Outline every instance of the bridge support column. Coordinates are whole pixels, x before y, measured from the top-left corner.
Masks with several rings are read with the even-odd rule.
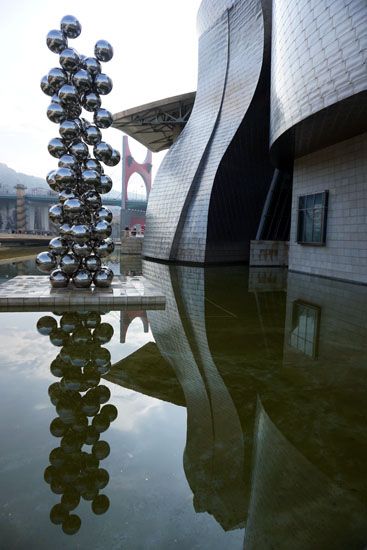
[[[16,227],[18,233],[25,233],[26,229],[26,222],[25,199],[25,192],[26,188],[23,184],[19,184],[15,186],[16,192]]]
[[[152,167],[152,153],[148,148],[143,163],[136,162],[131,153],[128,141],[128,136],[124,135],[123,137],[122,160],[122,191],[121,214],[121,230],[124,230],[125,226],[129,224],[130,217],[127,204],[128,200],[128,196],[127,189],[129,180],[133,173],[138,173],[142,178],[144,182],[146,190],[147,200],[151,189],[152,179],[151,173]]]

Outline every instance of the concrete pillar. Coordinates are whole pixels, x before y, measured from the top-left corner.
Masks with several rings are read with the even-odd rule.
[[[16,192],[16,224],[17,232],[24,233],[26,230],[26,224],[25,201],[25,192],[26,188],[23,184],[19,184],[15,186]]]
[[[35,214],[34,207],[31,203],[29,203],[28,208],[28,217],[29,223],[28,227],[30,231],[34,231]]]

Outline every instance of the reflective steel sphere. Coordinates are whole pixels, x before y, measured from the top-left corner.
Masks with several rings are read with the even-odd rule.
[[[72,277],[72,278],[74,285],[78,288],[89,288],[92,282],[92,274],[86,269],[79,269]]]
[[[61,237],[66,240],[69,241],[70,241],[71,237],[71,227],[69,223],[63,223],[59,228],[59,232]]]
[[[113,55],[113,49],[111,45],[108,41],[104,40],[98,40],[95,46],[94,53],[96,57],[99,61],[106,62],[110,61],[112,59]]]
[[[110,93],[112,89],[113,85],[113,83],[110,77],[103,73],[99,73],[101,74],[96,75],[94,79],[94,83],[95,89],[100,95],[106,95]]]
[[[88,257],[86,257],[84,262],[85,266],[89,271],[94,272],[101,268],[101,261],[99,257],[95,255],[91,255]]]
[[[105,288],[110,286],[112,282],[114,276],[113,272],[110,268],[106,267],[102,267],[102,268],[96,271],[93,276],[93,281],[96,287]]]
[[[76,119],[81,115],[82,111],[82,109],[80,105],[76,103],[75,104],[71,104],[66,107],[65,110],[66,114],[67,114],[66,118],[71,119]]]
[[[100,209],[95,212],[95,220],[98,221],[104,220],[108,222],[109,224],[112,220],[113,216],[112,211],[108,208],[104,206],[103,205]]]
[[[47,111],[47,116],[49,120],[55,123],[59,123],[63,122],[64,119],[65,121],[66,116],[65,112],[62,106],[56,103],[51,103],[48,108]]]
[[[93,149],[93,153],[96,158],[97,159],[103,162],[104,162],[112,157],[112,147],[107,143],[103,141],[101,141],[101,142],[95,145]]]
[[[55,255],[62,255],[66,253],[68,249],[68,242],[60,237],[54,237],[49,243],[49,248],[51,252]]]
[[[97,240],[102,240],[106,239],[110,236],[112,231],[112,227],[109,223],[104,220],[101,220],[92,225],[92,237]]]
[[[79,93],[86,92],[90,91],[92,87],[92,78],[89,72],[85,69],[80,69],[73,75],[72,79],[73,83],[77,89]]]
[[[46,273],[50,273],[57,266],[57,262],[56,258],[52,253],[48,251],[44,251],[44,252],[39,253],[36,258],[36,265],[39,271]]]
[[[79,243],[78,244],[77,242],[72,245],[72,249],[75,255],[81,258],[88,257],[92,252],[92,246],[89,242]]]
[[[61,204],[58,204],[51,206],[49,210],[49,218],[51,222],[56,223],[56,224],[61,222],[63,215],[63,211],[62,206]]]
[[[105,164],[108,166],[116,166],[120,161],[121,160],[121,156],[118,150],[114,149],[113,148],[111,158],[105,160]]]
[[[67,152],[67,149],[65,143],[59,138],[52,138],[48,144],[48,150],[49,152],[53,157],[60,158]]]
[[[92,209],[99,209],[101,205],[101,198],[99,194],[95,191],[90,190],[92,191],[88,191],[82,195],[82,200],[87,207],[87,208]]]
[[[73,274],[74,273],[78,270],[80,264],[80,260],[79,259],[75,254],[69,253],[63,255],[60,260],[60,267],[63,271],[69,275]]]
[[[106,239],[101,241],[95,244],[94,249],[94,253],[100,257],[106,257],[111,254],[114,250],[114,244],[112,240],[113,239],[108,238]]]
[[[98,171],[96,170],[84,170],[81,176],[83,183],[89,186],[96,186],[99,184],[100,178],[101,177]]]
[[[89,155],[89,152],[88,147],[85,143],[80,140],[76,140],[78,141],[73,142],[71,146],[70,147],[70,153],[74,156],[75,156],[78,161],[82,161],[87,159]]]
[[[74,191],[69,188],[66,188],[59,193],[59,202],[62,204],[64,204],[66,200],[73,198],[75,198],[75,194]]]
[[[61,30],[67,37],[72,38],[76,38],[80,35],[81,31],[82,28],[80,23],[77,19],[77,18],[71,15],[65,15],[62,19],[60,24]]]
[[[76,184],[76,180],[77,181],[75,172],[69,168],[63,167],[62,168],[58,168],[55,172],[55,180],[60,190],[64,189],[68,187],[72,187]]]
[[[59,60],[61,67],[65,70],[71,72],[76,72],[80,65],[80,59],[78,53],[72,48],[66,48],[60,53]]]
[[[93,158],[89,158],[84,162],[84,166],[86,170],[94,170],[98,172],[100,174],[102,174],[103,170],[101,165],[99,161]]]
[[[68,168],[74,171],[74,173],[77,169],[79,165],[77,160],[73,155],[67,154],[65,154],[60,157],[58,164],[58,166],[64,168]]]
[[[40,86],[42,90],[46,95],[53,96],[55,93],[55,89],[49,84],[47,75],[46,75],[42,77],[40,84]]]
[[[112,189],[113,183],[111,178],[107,175],[102,174],[100,178],[100,180],[99,184],[95,186],[96,191],[102,194],[107,193]]]
[[[51,170],[48,174],[47,173],[46,180],[48,184],[53,191],[58,191],[59,189],[55,179],[55,176],[56,170]]]
[[[69,278],[67,274],[63,271],[61,269],[57,269],[53,271],[52,272],[50,276],[50,281],[53,288],[62,288],[67,287],[69,282]]]
[[[48,83],[53,87],[55,91],[58,91],[61,87],[62,86],[67,83],[67,76],[66,72],[59,67],[55,67],[50,70],[47,75]]]
[[[86,127],[83,133],[83,138],[85,142],[89,145],[94,145],[98,144],[101,140],[102,138],[102,134],[99,128],[93,125],[88,125],[90,126]]]
[[[63,32],[59,30],[52,30],[47,34],[46,41],[47,47],[54,53],[60,53],[68,46],[66,37],[65,36]]]
[[[101,72],[101,67],[100,63],[96,58],[92,57],[88,57],[83,60],[84,67],[90,74],[91,76],[95,76]]]
[[[113,121],[112,114],[107,110],[103,108],[99,108],[94,114],[94,121],[95,125],[99,127],[104,129],[109,127],[112,125]]]
[[[89,241],[91,235],[90,233],[90,229],[87,225],[83,224],[76,224],[72,226],[71,231],[71,235],[74,240],[79,243],[83,243]]]
[[[72,106],[78,103],[79,102],[79,98],[77,89],[74,85],[70,84],[65,84],[59,89],[58,96],[60,99],[61,105],[64,107]]]
[[[60,98],[59,98],[57,93],[53,94],[55,95],[52,95],[51,99],[51,103],[56,103],[61,105],[61,103]]]
[[[99,109],[101,105],[101,100],[99,96],[99,95],[94,92],[89,92],[83,95],[81,100],[83,108],[90,112],[91,112],[95,111]]]
[[[59,130],[59,132],[62,138],[68,141],[74,140],[79,137],[80,131],[80,129],[78,125],[75,121],[76,120],[64,120],[61,124]]]
[[[76,198],[70,198],[66,200],[63,206],[64,213],[69,216],[75,216],[79,214],[83,211],[84,207],[84,206],[79,198],[75,197]]]

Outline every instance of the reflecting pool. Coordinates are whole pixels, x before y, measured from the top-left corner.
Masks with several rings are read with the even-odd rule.
[[[146,275],[164,290],[167,302],[164,310],[82,311],[0,313],[0,358],[2,377],[0,388],[0,549],[80,548],[85,549],[178,549],[315,550],[364,549],[367,545],[367,287],[292,273],[283,270],[238,267],[208,268],[163,265],[122,255],[117,251],[110,263],[116,273]],[[19,274],[34,273],[33,259],[0,264],[0,281]]]

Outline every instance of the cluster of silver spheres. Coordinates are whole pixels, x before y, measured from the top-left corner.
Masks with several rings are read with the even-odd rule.
[[[106,40],[100,40],[96,43],[93,58],[80,55],[68,45],[68,39],[76,39],[81,34],[81,25],[74,16],[68,15],[61,20],[61,30],[50,30],[46,40],[49,49],[59,55],[60,67],[53,68],[41,79],[41,90],[52,98],[47,111],[48,120],[59,124],[59,137],[52,138],[48,145],[49,154],[58,159],[58,168],[47,175],[47,181],[51,189],[59,193],[59,203],[49,209],[49,219],[59,227],[59,236],[50,241],[48,251],[42,252],[35,258],[38,270],[50,274],[51,285],[56,288],[67,287],[70,279],[77,288],[88,288],[93,282],[96,287],[109,287],[114,276],[111,269],[102,265],[102,259],[113,252],[114,246],[111,236],[112,211],[102,205],[101,194],[110,192],[113,180],[104,171],[102,165],[115,166],[120,160],[120,153],[102,140],[101,130],[112,126],[112,114],[101,106],[101,96],[109,93],[112,89],[112,80],[102,71],[101,62],[108,62],[113,56],[113,48]],[[93,114],[93,124],[81,116],[83,108]],[[89,147],[93,148],[93,156],[90,155]]]

